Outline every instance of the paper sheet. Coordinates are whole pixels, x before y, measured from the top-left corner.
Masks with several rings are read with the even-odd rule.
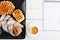
[[[60,3],[58,2],[45,2],[44,5],[44,30],[60,30]]]

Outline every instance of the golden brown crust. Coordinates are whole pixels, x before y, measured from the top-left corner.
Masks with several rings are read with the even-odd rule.
[[[2,14],[6,14],[4,15],[11,13],[12,13],[15,8],[15,7],[12,2],[8,1],[1,1],[0,4],[0,13]]]
[[[13,15],[17,22],[20,22],[24,20],[24,16],[21,10],[18,9],[14,11],[12,15]]]

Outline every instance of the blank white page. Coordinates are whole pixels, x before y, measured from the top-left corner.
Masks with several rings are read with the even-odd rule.
[[[44,30],[60,30],[60,3],[58,2],[45,2],[44,5]]]

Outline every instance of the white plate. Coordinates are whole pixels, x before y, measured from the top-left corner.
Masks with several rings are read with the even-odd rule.
[[[40,30],[39,25],[38,25],[35,23],[31,23],[27,25],[27,27],[26,31],[29,37],[32,38],[38,37]],[[36,26],[38,29],[38,33],[36,34],[35,35],[30,32],[30,28],[33,26]]]

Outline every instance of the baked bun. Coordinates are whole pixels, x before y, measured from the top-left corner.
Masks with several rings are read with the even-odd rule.
[[[12,2],[8,1],[1,1],[0,4],[0,14],[6,14],[4,15],[12,13],[15,8],[15,7]]]
[[[17,26],[18,27],[13,27],[13,33],[15,36],[19,36],[19,33],[20,35],[22,31],[21,27]]]
[[[12,15],[13,15],[13,16],[16,20],[18,22],[22,22],[24,20],[24,16],[22,11],[18,9],[14,11]]]
[[[22,31],[23,25],[19,24],[20,23],[15,23],[14,25],[9,27],[9,34],[10,34],[15,37],[19,36],[20,35]]]

